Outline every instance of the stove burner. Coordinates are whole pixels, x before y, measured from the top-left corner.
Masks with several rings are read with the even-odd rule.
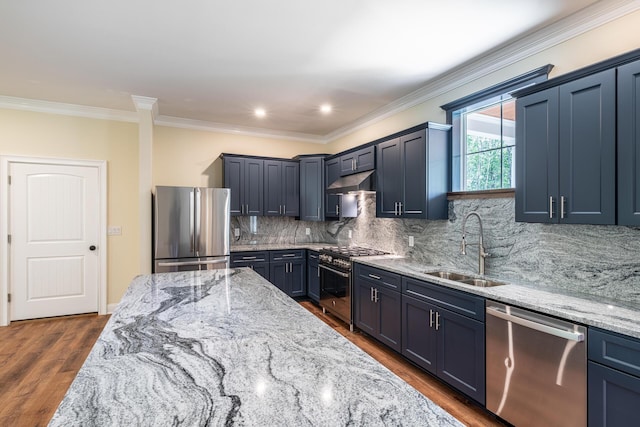
[[[337,246],[327,247],[322,249],[322,251],[332,254],[336,254],[351,257],[383,255],[388,253],[380,250],[361,247]]]

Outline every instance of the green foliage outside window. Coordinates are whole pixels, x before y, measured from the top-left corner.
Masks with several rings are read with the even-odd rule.
[[[466,167],[466,185],[465,187],[467,191],[476,191],[503,188],[509,188],[513,187],[511,180],[513,163],[514,146],[503,146],[501,139],[490,138],[471,134],[467,134]]]

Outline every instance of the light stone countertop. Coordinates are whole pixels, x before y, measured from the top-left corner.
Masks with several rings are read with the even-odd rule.
[[[273,244],[253,244],[235,245],[231,245],[231,252],[260,251],[279,250],[302,249],[308,249],[318,251],[323,248],[331,246],[336,246],[336,244],[326,243],[319,243],[314,243],[286,244],[271,243]]]
[[[379,256],[377,257],[359,257],[355,262],[375,267],[417,279],[478,295],[488,299],[529,309],[587,325],[596,327],[634,337],[640,338],[640,309],[625,305],[624,301],[608,300],[590,294],[565,291],[539,284],[521,282],[505,281],[498,278],[490,278],[507,283],[501,286],[484,288],[460,283],[428,275],[424,272],[443,271],[452,271],[476,277],[480,276],[457,270],[419,264],[404,258],[392,256]]]
[[[178,426],[314,426],[374,426],[378,425],[437,426],[461,426],[454,418],[249,268],[144,275],[135,278],[101,334],[53,417],[50,426]]]

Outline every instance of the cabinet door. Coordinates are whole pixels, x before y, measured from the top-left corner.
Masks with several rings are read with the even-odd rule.
[[[242,203],[244,203],[245,207],[244,215],[259,216],[263,216],[263,176],[264,160],[260,159],[246,158],[244,161],[244,194],[242,198]]]
[[[373,146],[366,147],[355,152],[354,153],[355,172],[361,172],[375,169],[375,146],[371,145]]]
[[[376,306],[376,312],[378,320],[375,337],[388,346],[396,351],[401,352],[401,338],[402,326],[401,309],[402,305],[401,300],[401,293],[378,286],[374,298],[374,302]]]
[[[558,127],[558,88],[552,88],[517,99],[516,104],[516,180],[515,203],[515,221],[544,223],[557,222],[558,214]],[[553,207],[550,200],[554,200]]]
[[[473,398],[481,404],[485,404],[485,343],[484,324],[439,307],[436,317],[437,347],[437,375],[446,382]]]
[[[244,165],[244,159],[235,157],[224,157],[224,187],[230,189],[230,212],[232,216],[243,215],[243,197],[245,189],[244,188]]]
[[[325,161],[325,178],[326,180],[324,188],[325,200],[325,216],[334,218],[339,216],[340,195],[331,195],[326,193],[326,188],[332,183],[340,177],[340,158],[335,158],[330,160]]]
[[[402,346],[401,353],[407,358],[433,374],[436,374],[436,362],[437,346],[434,324],[435,326],[435,318],[436,306],[402,294]]]
[[[640,405],[640,378],[588,361],[588,422],[590,426],[619,427],[631,425],[633,419],[637,419],[637,409]]]
[[[274,263],[273,262],[270,264],[270,268],[269,281],[281,290],[286,293],[287,291],[287,263],[282,262]]]
[[[559,96],[560,143],[559,160],[559,191],[560,199],[558,207],[561,212],[560,223],[587,224],[614,224],[615,220],[616,116],[615,69],[611,69],[561,85]]]
[[[398,204],[402,199],[402,182],[401,159],[401,150],[400,139],[396,138],[377,145],[377,157],[378,159],[376,173],[377,184],[376,191],[376,217],[396,217],[398,212]]]
[[[618,225],[640,226],[640,60],[618,68],[617,84],[618,90],[617,98],[618,130],[617,140],[618,150]]]
[[[283,206],[282,211],[283,215],[290,216],[300,216],[300,180],[299,163],[296,161],[283,161],[282,163],[282,202]]]
[[[316,158],[305,158],[300,161],[300,219],[304,221],[324,221],[324,194],[325,190],[324,177],[324,162],[322,157]]]
[[[289,269],[287,281],[288,281],[288,292],[289,296],[294,297],[298,297],[307,295],[306,276],[306,260],[301,260],[299,261],[294,261],[289,263]]]
[[[371,283],[361,279],[354,279],[354,306],[355,310],[354,315],[354,320],[355,326],[359,328],[363,331],[373,336],[376,334],[377,328],[377,315],[375,303],[373,301],[373,291],[374,285]]]
[[[270,278],[269,264],[267,263],[263,263],[261,264],[254,264],[250,266],[254,271],[267,280],[271,279]]]
[[[317,254],[315,261],[311,258],[313,256],[309,254],[309,258],[307,266],[307,294],[314,302],[319,302],[320,298],[320,272],[317,259]]]
[[[340,175],[343,176],[349,175],[355,173],[355,157],[353,153],[351,154],[344,155],[340,157]]]
[[[401,216],[408,218],[427,218],[427,167],[426,140],[424,131],[418,131],[400,138],[400,144],[402,181]]]
[[[264,166],[264,216],[278,216],[282,215],[282,166],[281,161],[266,160]]]

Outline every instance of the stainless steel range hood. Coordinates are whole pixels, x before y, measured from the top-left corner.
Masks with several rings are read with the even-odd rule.
[[[367,171],[358,173],[351,175],[340,177],[328,186],[327,191],[328,194],[347,194],[351,192],[364,192],[371,193],[375,192],[375,181],[374,170]]]

